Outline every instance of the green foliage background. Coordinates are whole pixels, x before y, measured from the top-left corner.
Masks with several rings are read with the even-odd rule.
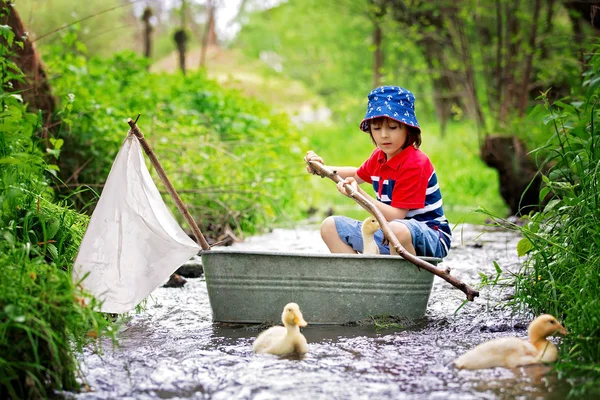
[[[104,181],[129,127],[124,121],[142,112],[138,125],[149,141],[172,182],[203,229],[210,224],[235,226],[241,232],[252,233],[299,215],[296,203],[300,198],[290,179],[302,158],[298,145],[299,135],[285,114],[275,114],[264,103],[242,96],[238,91],[223,89],[200,71],[183,76],[179,74],[147,73],[146,61],[133,53],[120,53],[108,59],[93,58],[89,60],[73,48],[76,32],[69,32],[64,37],[63,45],[55,47],[46,59],[49,71],[57,76],[52,85],[65,106],[61,113],[63,125],[57,136],[65,141],[60,167],[63,181],[70,184],[72,171],[81,169],[74,183],[79,186]],[[92,199],[79,192],[78,204],[86,204]]]
[[[36,42],[37,46],[43,50],[47,47],[61,43],[61,36],[55,33],[61,28],[82,19],[81,25],[80,38],[78,46],[85,47],[93,54],[100,56],[112,55],[115,51],[132,50],[133,40],[139,29],[135,23],[135,19],[131,14],[131,5],[119,0],[90,0],[80,1],[58,0],[17,0],[16,7],[27,28],[32,29],[30,33]]]

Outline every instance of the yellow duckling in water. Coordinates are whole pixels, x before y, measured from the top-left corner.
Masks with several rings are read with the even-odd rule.
[[[558,354],[557,347],[546,338],[556,334],[566,335],[567,331],[552,315],[544,314],[533,320],[528,327],[529,341],[514,337],[495,339],[481,344],[470,350],[455,360],[454,364],[457,368],[471,370],[498,367],[513,368],[524,365],[556,361]]]
[[[304,319],[299,307],[297,303],[289,303],[284,308],[282,315],[282,321],[284,326],[275,326],[268,329],[260,334],[255,341],[253,345],[253,351],[256,353],[268,353],[276,355],[285,355],[293,353],[302,354],[308,352],[308,347],[306,339],[300,332],[299,327],[304,327],[308,324]]]
[[[372,216],[365,219],[362,225],[361,230],[363,241],[363,254],[367,255],[370,254],[380,254],[379,248],[374,238],[374,234],[380,229],[380,225],[375,217]]]

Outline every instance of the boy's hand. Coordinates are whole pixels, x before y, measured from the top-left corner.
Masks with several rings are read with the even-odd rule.
[[[359,192],[358,182],[353,177],[349,177],[339,182],[335,185],[340,193],[348,197],[351,197],[351,195],[357,192]],[[348,184],[352,187],[349,194],[344,185],[344,184]]]
[[[313,151],[309,150],[304,158],[304,161],[308,163],[310,161],[316,161],[322,163],[320,164],[324,164],[324,160]],[[316,174],[308,164],[306,167],[306,171],[311,174]]]

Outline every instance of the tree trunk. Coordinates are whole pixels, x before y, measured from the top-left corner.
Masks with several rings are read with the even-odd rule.
[[[383,51],[381,47],[382,41],[382,32],[380,23],[377,20],[374,24],[373,39],[373,43],[375,47],[374,55],[373,78],[373,88],[380,86],[381,78],[381,70],[383,66]]]
[[[478,100],[475,81],[475,76],[471,54],[471,51],[463,27],[463,23],[460,19],[455,8],[451,7],[445,10],[450,17],[454,30],[453,30],[459,44],[459,52],[463,67],[463,71],[464,79],[462,80],[472,109],[472,116],[474,114],[479,130],[486,131],[485,121],[479,100]]]
[[[14,62],[25,75],[23,82],[16,80],[12,81],[14,90],[20,92],[24,102],[28,103],[28,111],[35,113],[41,111],[45,122],[49,120],[56,108],[56,100],[52,94],[51,88],[47,80],[45,69],[40,56],[34,44],[29,39],[23,40],[23,47],[13,46],[14,56]],[[14,32],[16,40],[26,36],[27,31],[15,7],[11,7],[8,15],[3,18],[2,24],[10,26]],[[46,133],[46,129],[44,129],[44,136]]]
[[[217,45],[217,40],[215,28],[215,14],[216,8],[212,1],[209,1],[207,5],[207,12],[208,16],[206,22],[204,34],[202,38],[202,42],[200,62],[200,68],[206,68],[206,53],[209,46],[213,46]]]
[[[525,66],[520,89],[520,101],[519,110],[521,118],[525,113],[529,96],[529,87],[531,76],[532,66],[534,55],[536,50],[535,45],[537,32],[537,28],[541,6],[541,0],[536,0],[531,29],[527,50],[528,52],[525,59]]]
[[[496,83],[494,91],[497,97],[495,104],[499,106],[495,108],[499,114],[500,112],[499,108],[503,101],[502,95],[503,93],[503,57],[502,57],[504,45],[503,36],[502,9],[501,4],[501,0],[496,0],[496,30],[497,40],[496,57],[495,80]],[[491,104],[489,108],[492,108]]]
[[[515,78],[514,74],[516,61],[517,51],[519,47],[517,36],[519,28],[519,23],[517,13],[520,3],[516,0],[506,4],[506,11],[507,21],[504,41],[505,45],[504,58],[505,60],[502,75],[504,82],[504,89],[500,106],[498,120],[502,125],[506,122],[509,112],[514,106],[515,92]]]
[[[441,136],[445,137],[447,123],[451,116],[452,105],[458,102],[458,92],[450,71],[443,67],[443,53],[440,45],[437,41],[430,37],[425,37],[419,41],[419,46],[425,49],[424,56],[432,80],[434,91],[434,96],[433,101],[435,106],[436,114],[440,121],[440,126]]]
[[[152,10],[148,5],[143,12],[142,19],[144,26],[144,56],[151,59],[152,49],[152,40],[151,35],[153,28],[150,23],[150,19],[153,14]]]
[[[548,0],[547,5],[545,23],[541,45],[541,54],[540,58],[543,60],[548,58],[548,47],[546,43],[545,39],[550,37],[551,32],[553,27],[552,22],[554,11],[554,6],[555,0]]]
[[[186,19],[187,9],[185,0],[181,0],[181,22],[180,29],[174,33],[174,39],[176,43],[178,52],[180,69],[185,76],[186,73],[186,45],[188,40],[188,36],[186,32]]]
[[[174,35],[174,39],[176,43],[178,52],[180,69],[185,76],[186,72],[186,51],[187,35],[184,29],[179,29],[181,30],[176,31]]]
[[[480,150],[480,157],[487,165],[498,170],[499,178],[500,193],[510,209],[511,215],[525,215],[534,210],[539,210],[540,204],[539,197],[542,180],[537,167],[529,157],[526,147],[523,141],[513,136],[487,136]]]
[[[208,17],[207,38],[207,46],[217,46],[218,44],[216,30],[216,23],[215,25],[216,17],[216,8],[215,4],[211,2],[209,6],[208,13],[209,13]]]

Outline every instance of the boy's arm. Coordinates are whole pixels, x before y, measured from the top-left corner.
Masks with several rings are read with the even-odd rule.
[[[359,169],[355,167],[346,167],[327,166],[321,157],[317,155],[313,150],[308,150],[304,159],[305,162],[311,161],[315,161],[319,162],[328,168],[334,171],[343,179],[350,177],[354,178],[359,184],[364,182],[361,178],[357,176],[356,171]],[[308,165],[305,170],[309,173],[313,173],[312,169]]]
[[[364,179],[363,181],[355,172],[359,169],[355,167],[347,167],[349,166],[344,167],[328,166],[328,168],[336,172],[343,179],[350,177],[354,178],[358,184],[364,183]]]
[[[395,219],[404,219],[409,211],[408,209],[394,207],[378,201],[377,200],[376,205],[385,217],[387,221],[391,221]]]
[[[372,199],[375,206],[380,210],[387,221],[391,221],[395,219],[404,219],[409,211],[408,209],[394,207],[381,202],[374,199],[362,189],[359,185],[365,182],[357,176],[345,178],[336,185],[339,192],[348,197],[352,197],[352,195],[347,192],[345,184],[349,184],[354,190],[359,192],[363,196]],[[334,167],[329,167],[333,169]]]
[[[398,208],[394,207],[373,199],[373,201],[378,209],[382,212],[387,221],[391,221],[395,219],[404,219],[409,211],[408,209]],[[372,196],[364,191],[362,187],[358,186],[358,190],[362,195],[367,197],[372,198]],[[357,180],[357,183],[362,183]]]

